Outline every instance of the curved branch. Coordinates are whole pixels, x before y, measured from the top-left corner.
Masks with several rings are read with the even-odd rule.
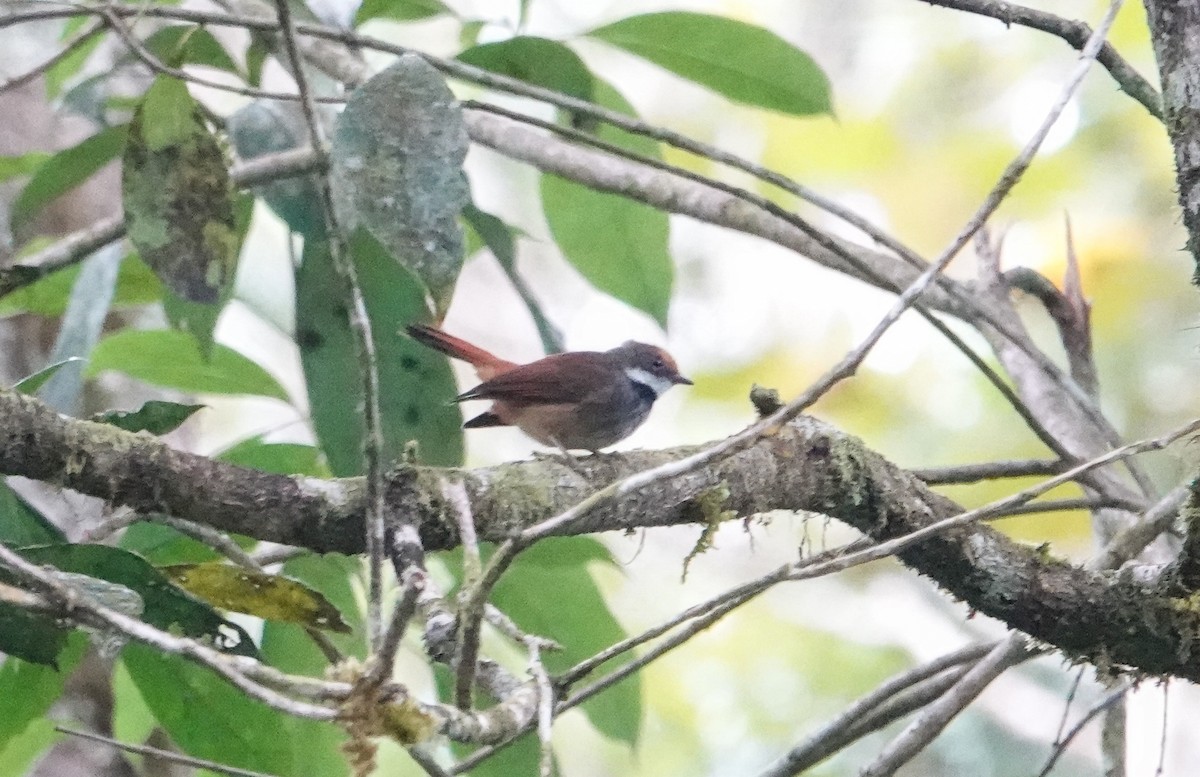
[[[1016,24],[1038,30],[1060,38],[1077,50],[1082,50],[1093,32],[1090,26],[1081,21],[1064,18],[1051,13],[999,0],[923,0],[929,4],[994,18],[1009,26]],[[1154,117],[1162,119],[1162,99],[1154,87],[1117,53],[1116,49],[1109,43],[1105,43],[1095,58],[1110,74],[1122,90],[1145,108]]]
[[[50,482],[146,512],[164,512],[266,540],[301,545],[316,551],[361,552],[365,493],[361,479],[330,480],[273,475],[222,463],[172,449],[159,440],[91,422],[62,418],[37,400],[0,391],[0,471]],[[1152,583],[1090,571],[1046,556],[1041,550],[1020,545],[987,526],[971,525],[928,539],[899,553],[902,561],[976,609],[1078,657],[1138,667],[1145,672],[1200,679],[1200,654],[1189,649],[1193,634],[1200,630],[1200,611],[1168,572]],[[577,534],[704,522],[717,511],[741,516],[781,509],[826,512],[880,541],[899,537],[961,512],[960,507],[851,438],[811,418],[802,418],[748,448],[709,467],[601,505],[570,530]],[[582,458],[571,467],[545,459],[474,470],[416,467],[388,478],[388,508],[413,515],[428,550],[448,549],[459,541],[454,507],[446,502],[446,483],[460,485],[467,495],[480,539],[499,542],[556,514],[613,480],[695,453],[693,447]],[[714,512],[712,496],[728,492],[728,498]]]

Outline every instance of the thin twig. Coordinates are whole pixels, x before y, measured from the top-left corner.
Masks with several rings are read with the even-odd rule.
[[[1171,490],[1157,503],[1142,515],[1141,520],[1126,527],[1115,534],[1088,566],[1095,569],[1111,569],[1136,556],[1162,533],[1170,528],[1178,516],[1178,511],[1190,492],[1189,486],[1181,485]]]
[[[434,758],[431,754],[427,753],[421,746],[406,747],[406,751],[416,764],[430,777],[450,777],[450,773],[445,770]]]
[[[378,364],[371,324],[355,266],[337,221],[329,176],[321,176],[319,187],[327,244],[332,262],[345,283],[350,325],[359,362],[363,395],[363,420],[365,431],[362,447],[366,478],[367,506],[365,543],[368,561],[368,634],[372,652],[379,652],[383,636],[382,611],[383,583],[383,568],[386,538],[386,514],[383,453],[383,441]],[[299,94],[311,145],[323,154],[325,147],[321,123],[297,46],[295,26],[287,0],[276,0],[275,4],[282,36],[282,44]],[[403,522],[394,529],[393,552],[406,553],[415,545],[417,558],[409,560],[420,566],[423,557],[419,537],[409,522]]]
[[[885,777],[893,774],[926,746],[1000,674],[1024,656],[1027,650],[1026,638],[1020,634],[1014,634],[996,645],[988,655],[976,663],[949,691],[928,707],[869,764],[859,770],[859,777]]]
[[[892,697],[920,682],[957,668],[959,676],[966,671],[961,665],[978,660],[994,649],[996,643],[971,645],[890,678],[856,701],[801,744],[770,765],[759,777],[790,777],[805,770],[854,741],[846,736],[852,726]]]
[[[418,600],[427,582],[427,576],[423,569],[411,568],[406,571],[399,598],[393,608],[391,617],[378,647],[378,651],[372,657],[373,664],[363,679],[363,684],[368,687],[378,687],[390,679],[397,654],[408,625],[416,611]]]
[[[1071,743],[1094,718],[1103,713],[1123,698],[1131,686],[1124,684],[1104,697],[1085,714],[1067,734],[1064,738],[1056,742],[1052,752],[1042,770],[1038,773],[1038,777],[1047,777]]]
[[[89,226],[61,238],[46,248],[23,257],[15,264],[0,268],[0,297],[32,283],[58,270],[71,266],[103,247],[121,238],[125,233],[124,216],[117,216],[99,220]],[[315,152],[308,148],[290,150],[266,155],[234,165],[230,172],[232,182],[239,187],[250,187],[282,179],[306,174],[322,167],[325,161]]]
[[[48,59],[25,72],[0,83],[0,94],[23,85],[45,73],[67,58],[75,51],[88,43],[92,38],[103,33],[104,25],[98,22],[81,31],[69,41],[61,49]]]
[[[265,90],[250,86],[246,86],[214,80],[179,68],[172,67],[164,63],[145,47],[112,8],[101,8],[99,12],[110,28],[114,30],[134,56],[149,68],[152,72],[208,88],[254,98],[282,101],[302,101],[301,95]],[[345,102],[345,97],[316,97],[317,102],[339,104]]]
[[[58,725],[54,729],[60,733],[109,745],[118,749],[140,755],[149,756],[185,766],[206,770],[235,777],[276,777],[267,773],[243,769],[213,761],[198,758],[181,753],[145,745],[125,742],[92,732],[78,730]]]
[[[458,622],[455,656],[453,666],[456,671],[454,701],[460,709],[470,709],[481,635],[481,624],[489,594],[523,546],[510,539],[502,544],[490,558],[486,567],[472,586],[465,586],[459,597]]]
[[[1093,32],[1085,22],[1063,18],[1047,12],[999,0],[923,0],[929,4],[994,18],[1008,25],[1016,24],[1038,30],[1058,37],[1082,52]],[[1161,97],[1151,84],[1120,56],[1112,45],[1106,42],[1096,55],[1096,59],[1110,74],[1122,90],[1140,104],[1153,116],[1161,121],[1163,117]]]
[[[912,474],[930,485],[949,485],[966,484],[995,479],[1059,474],[1070,465],[1060,460],[1048,460],[1032,459],[989,462],[985,463],[909,469]]]
[[[527,643],[529,654],[529,670],[535,681],[538,692],[537,730],[540,744],[539,777],[552,777],[553,769],[552,729],[555,707],[555,695],[549,675],[540,656],[540,649],[537,641],[532,640]]]

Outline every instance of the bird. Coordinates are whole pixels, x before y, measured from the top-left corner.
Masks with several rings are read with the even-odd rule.
[[[491,409],[463,423],[464,428],[514,426],[539,443],[563,450],[586,450],[595,453],[626,438],[646,420],[655,401],[674,385],[693,385],[693,381],[681,375],[673,358],[662,348],[632,340],[607,351],[581,351],[556,354],[525,364],[513,363],[431,325],[413,324],[405,330],[413,339],[448,356],[472,364],[482,383],[456,397],[455,401],[492,400]]]

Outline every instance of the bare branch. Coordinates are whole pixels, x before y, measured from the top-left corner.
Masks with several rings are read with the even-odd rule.
[[[1085,22],[1063,18],[1047,12],[999,0],[923,0],[931,4],[994,18],[1009,26],[1016,24],[1045,32],[1060,38],[1081,52],[1094,32]],[[1114,47],[1106,41],[1095,58],[1110,74],[1122,90],[1144,107],[1154,118],[1163,119],[1161,97],[1151,84],[1117,53]]]

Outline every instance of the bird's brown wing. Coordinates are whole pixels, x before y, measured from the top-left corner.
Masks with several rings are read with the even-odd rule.
[[[574,352],[553,355],[529,364],[518,366],[481,384],[459,396],[458,400],[489,399],[525,404],[553,404],[578,403],[609,387],[613,380],[615,367],[610,364],[606,354],[589,352]]]

